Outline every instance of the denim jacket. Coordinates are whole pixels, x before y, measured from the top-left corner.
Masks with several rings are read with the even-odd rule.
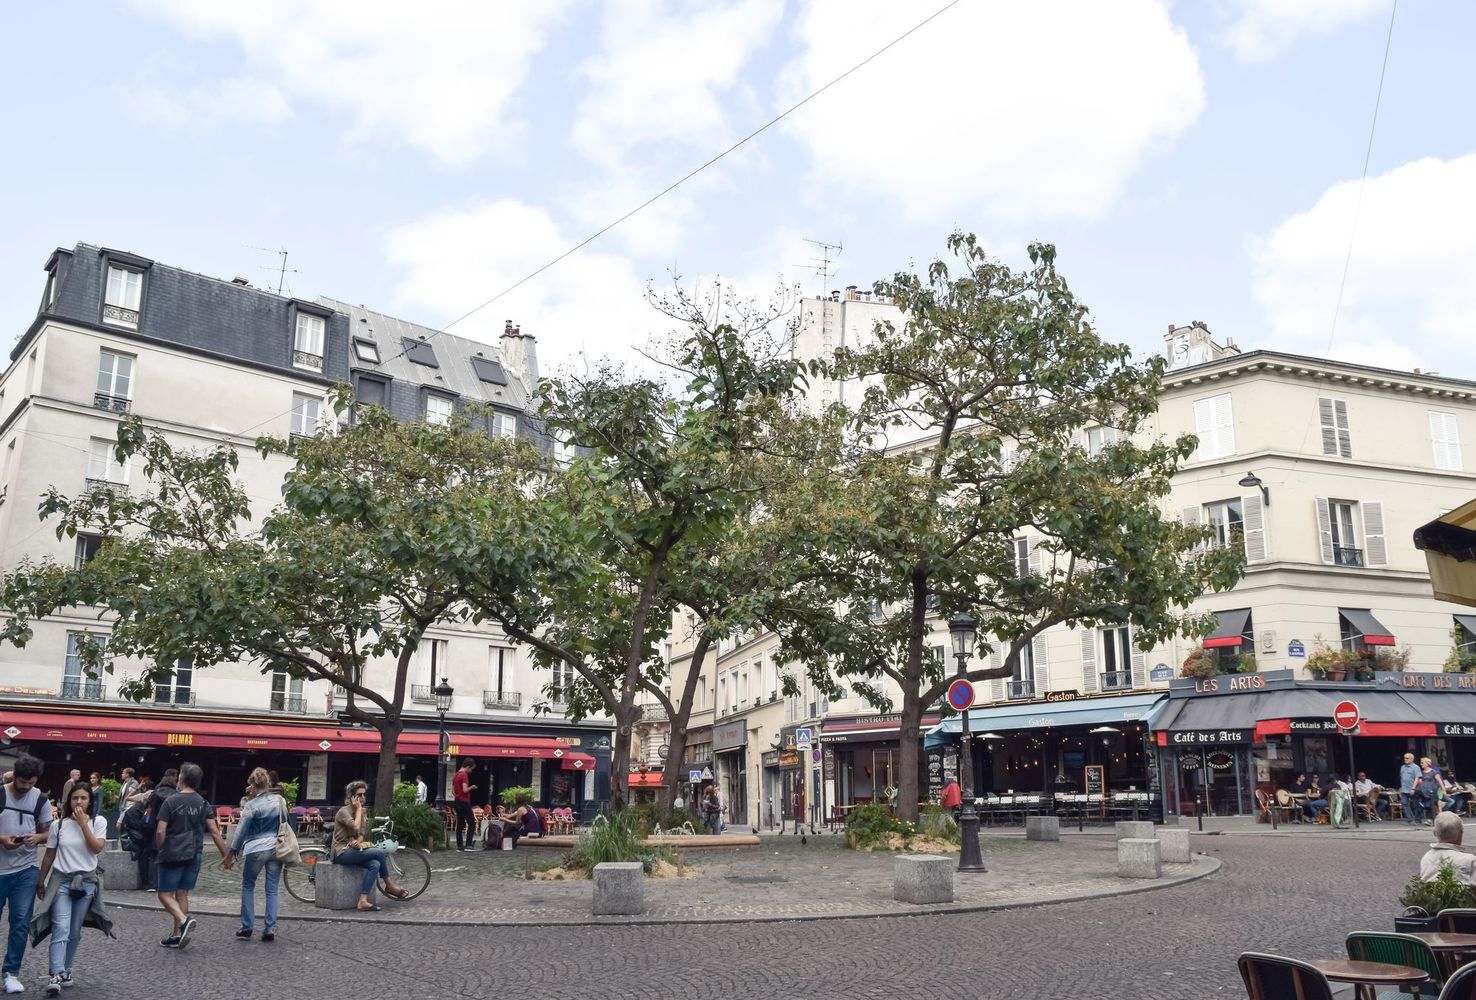
[[[273,791],[252,798],[243,809],[230,846],[235,853],[242,853],[242,848],[254,840],[271,836],[274,841],[285,813],[285,800]]]

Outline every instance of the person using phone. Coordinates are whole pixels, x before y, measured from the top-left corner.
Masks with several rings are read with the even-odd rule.
[[[41,864],[37,896],[41,901],[32,921],[42,937],[49,931],[51,938],[49,950],[49,978],[45,988],[45,996],[59,996],[63,988],[74,985],[75,960],[84,926],[98,927],[111,936],[112,923],[101,901],[101,883],[97,873],[98,858],[105,845],[107,823],[105,818],[93,814],[93,803],[101,788],[79,783],[73,787],[60,819],[50,830]]]
[[[51,804],[37,787],[43,768],[42,761],[28,754],[21,754],[15,762],[10,782],[0,788],[0,910],[8,910],[9,928],[3,964],[3,991],[8,994],[24,992],[24,987],[18,977],[28,939],[29,928],[40,874],[37,847],[46,842],[52,821]]]

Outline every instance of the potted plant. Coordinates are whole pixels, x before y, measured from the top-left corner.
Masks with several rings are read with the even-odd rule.
[[[1438,914],[1445,909],[1476,907],[1476,891],[1459,879],[1450,861],[1444,859],[1434,880],[1424,881],[1417,874],[1406,885],[1399,898],[1406,910],[1395,919],[1395,931],[1402,933],[1435,932]]]
[[[1255,653],[1251,652],[1240,653],[1236,660],[1235,666],[1236,672],[1243,673],[1255,673],[1258,669],[1257,661]]]
[[[1372,662],[1374,671],[1402,672],[1407,669],[1411,655],[1411,650],[1407,647],[1392,648],[1388,647],[1381,647],[1374,653]]]
[[[1320,635],[1314,635],[1314,648],[1307,658],[1306,667],[1315,676],[1321,676],[1330,681],[1341,681],[1345,679],[1347,671],[1353,660],[1353,654],[1345,650],[1329,646]]]
[[[1476,672],[1476,647],[1466,645],[1466,636],[1464,631],[1459,625],[1451,629],[1452,648],[1443,665],[1443,671],[1448,672]]]
[[[1213,650],[1206,648],[1197,643],[1187,656],[1181,667],[1180,677],[1200,679],[1211,677],[1220,673],[1217,656]]]

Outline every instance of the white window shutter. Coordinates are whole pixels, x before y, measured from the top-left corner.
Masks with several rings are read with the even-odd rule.
[[[1323,454],[1351,458],[1351,442],[1346,401],[1320,396],[1318,400],[1319,417],[1321,428]]]
[[[1033,669],[1033,681],[1035,697],[1040,698],[1045,692],[1047,677],[1047,639],[1041,634],[1034,637],[1032,641]]]
[[[1262,496],[1258,494],[1242,496],[1243,524],[1246,560],[1250,563],[1265,561],[1268,557],[1268,552]]]
[[[1428,413],[1435,468],[1443,470],[1461,471],[1463,466],[1461,454],[1457,419],[1454,413],[1434,411]]]
[[[1218,456],[1227,456],[1235,453],[1235,446],[1232,405],[1230,394],[1226,393],[1214,398],[1215,410],[1215,418],[1217,434]]]
[[[1364,545],[1367,566],[1384,566],[1388,565],[1384,518],[1381,501],[1363,501],[1361,505],[1364,533]]]
[[[1216,457],[1215,449],[1216,445],[1214,423],[1214,399],[1201,399],[1194,402],[1196,433],[1199,442],[1196,456],[1200,461]]]
[[[1351,435],[1346,400],[1335,400],[1334,407],[1338,446],[1338,454],[1344,458],[1352,458],[1351,441]]]
[[[1028,560],[1029,572],[1033,575],[1038,576],[1042,576],[1042,553],[1040,549],[1038,540],[1032,539],[1027,541],[1028,551]]]
[[[1080,631],[1083,686],[1083,692],[1088,693],[1097,691],[1097,666],[1096,657],[1095,630],[1091,628],[1085,628]]]
[[[990,680],[991,699],[996,702],[1005,700],[1005,679],[1001,677]],[[990,667],[996,669],[1002,666],[1004,657],[1001,652],[1001,640],[996,639],[992,645],[993,647],[990,654]]]
[[[1131,652],[1131,679],[1134,688],[1143,688],[1147,686],[1146,652],[1138,648],[1134,641]],[[1136,639],[1135,634],[1131,638]]]
[[[1334,563],[1334,557],[1329,502],[1327,498],[1317,497],[1315,503],[1316,519],[1319,533],[1321,562],[1330,565]]]

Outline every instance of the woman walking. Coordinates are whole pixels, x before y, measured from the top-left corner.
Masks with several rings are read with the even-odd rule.
[[[49,979],[45,988],[45,996],[58,997],[63,988],[74,985],[73,971],[83,925],[98,927],[111,936],[111,922],[102,905],[100,880],[97,873],[99,855],[105,847],[106,819],[90,815],[94,799],[93,789],[80,782],[72,787],[62,818],[51,827],[41,865],[37,894],[39,900],[31,921],[33,943],[38,943],[49,932],[51,936],[49,951]]]
[[[370,847],[363,836],[367,812],[365,804],[367,796],[367,784],[362,781],[355,781],[347,785],[345,791],[346,804],[336,812],[332,840],[332,860],[334,864],[360,867],[364,869],[357,909],[365,913],[382,909],[369,899],[379,873],[384,872],[386,894],[398,899],[406,899],[409,894],[394,883],[386,868],[387,856],[382,849]]]
[[[231,868],[238,853],[243,857],[241,900],[240,909],[241,927],[234,936],[239,940],[250,940],[254,933],[255,915],[255,888],[259,876],[265,870],[265,914],[261,942],[268,943],[275,941],[282,863],[276,859],[277,833],[287,815],[284,799],[272,789],[269,774],[265,769],[257,768],[250,773],[247,786],[249,794],[228,853],[223,861],[223,868]]]

